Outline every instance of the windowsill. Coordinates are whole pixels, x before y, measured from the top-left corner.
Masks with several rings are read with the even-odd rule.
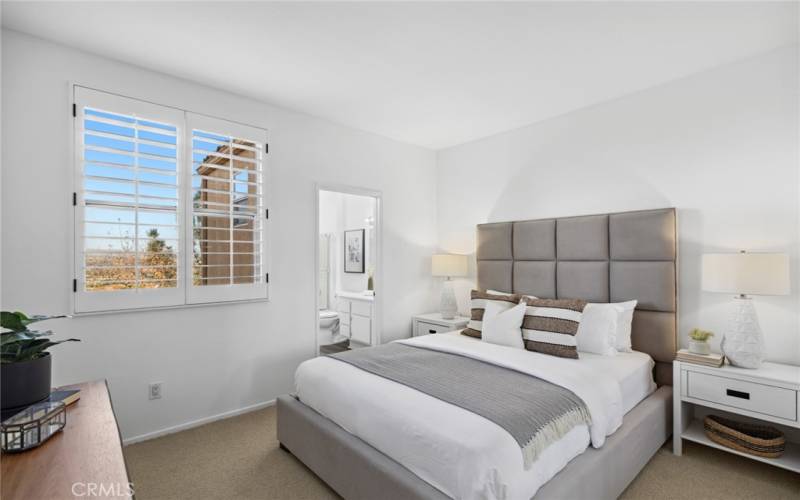
[[[149,307],[125,309],[108,310],[104,311],[78,312],[72,312],[71,317],[84,317],[110,315],[133,313],[165,311],[180,309],[193,309],[197,308],[247,304],[266,303],[270,302],[270,298],[262,298],[258,299],[238,300],[192,304],[185,304],[169,306],[155,307]]]

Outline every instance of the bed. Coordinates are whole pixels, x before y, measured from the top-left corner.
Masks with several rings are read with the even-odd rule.
[[[530,498],[608,498],[616,498],[671,434],[671,363],[676,349],[676,225],[674,208],[644,211],[478,225],[477,272],[479,289],[506,290],[549,298],[581,298],[594,302],[616,302],[635,298],[639,300],[632,327],[633,352],[611,357],[581,354],[580,370],[596,377],[584,376],[571,390],[588,400],[594,391],[613,386],[619,394],[608,397],[608,413],[618,413],[619,423],[609,425],[601,447],[591,447],[595,429],[577,426],[544,451],[530,470],[524,470],[515,444],[503,429],[479,416],[402,385],[329,358],[317,358],[303,364],[296,375],[297,395],[277,398],[279,442],[345,498]],[[405,344],[481,357],[492,363],[513,363],[516,354],[522,364],[539,355],[533,365],[548,367],[543,373],[562,373],[561,363],[573,361],[500,346],[486,348],[487,343],[452,332],[405,340]]]

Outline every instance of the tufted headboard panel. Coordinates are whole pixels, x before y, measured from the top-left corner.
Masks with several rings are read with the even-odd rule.
[[[490,289],[533,295],[542,298],[578,298],[593,302],[618,302],[637,299],[638,305],[634,315],[632,330],[632,343],[635,350],[647,353],[656,361],[655,378],[658,385],[672,385],[672,364],[676,351],[677,307],[677,241],[675,208],[653,210],[524,221],[481,224],[477,228],[477,285],[481,290]]]

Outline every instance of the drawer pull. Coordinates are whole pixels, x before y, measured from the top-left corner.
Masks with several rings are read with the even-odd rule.
[[[436,330],[432,329],[429,329],[428,333],[433,334],[437,333]]]
[[[738,391],[730,389],[726,389],[726,394],[729,396],[743,399],[748,400],[750,399],[750,394],[746,392]]]

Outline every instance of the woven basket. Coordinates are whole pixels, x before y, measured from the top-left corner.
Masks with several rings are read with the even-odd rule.
[[[738,422],[709,414],[704,420],[704,426],[705,432],[709,439],[723,446],[745,453],[767,458],[778,458],[784,453],[786,441],[783,432],[770,426]]]

